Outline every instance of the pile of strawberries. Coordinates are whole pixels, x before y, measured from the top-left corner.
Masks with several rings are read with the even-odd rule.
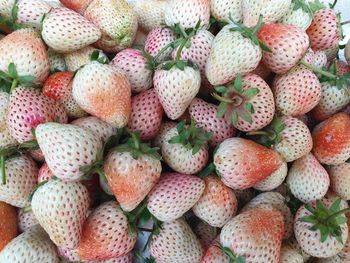
[[[328,6],[317,0],[142,0],[129,3],[125,0],[0,0],[0,69],[0,263],[56,263],[60,262],[121,263],[141,262],[150,263],[350,263],[350,257],[350,209],[347,202],[350,198],[350,44],[341,46],[343,21],[334,8],[336,2]],[[347,61],[338,60],[339,49],[344,49]]]

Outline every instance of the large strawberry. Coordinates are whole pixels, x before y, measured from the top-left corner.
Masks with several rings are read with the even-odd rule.
[[[49,235],[51,240],[58,246],[62,246],[68,248],[73,248],[77,246],[82,234],[83,223],[87,216],[89,205],[89,197],[87,189],[79,182],[64,182],[57,180],[51,180],[37,189],[32,196],[31,205],[33,213],[41,225]]]
[[[128,231],[128,222],[127,217],[123,212],[115,201],[111,201],[103,203],[94,210],[84,222],[82,234],[79,244],[77,247],[78,254],[81,260],[105,260],[125,255],[133,249],[136,241],[136,234],[130,234]]]
[[[350,192],[349,194],[350,179],[348,175],[350,171],[350,164],[348,163],[344,163],[342,164],[334,165],[329,167],[328,171],[330,176],[331,184],[331,189],[340,197],[345,200],[350,200]]]
[[[139,1],[135,1],[131,3],[134,11],[137,14],[139,26],[147,32],[148,32],[157,27],[159,27],[164,24],[165,24],[165,21],[164,14],[167,1],[165,0],[143,0]]]
[[[231,17],[232,18],[234,22],[241,22],[243,18],[242,0],[232,0],[228,1],[224,0],[212,0],[210,1],[211,7],[211,15],[218,21],[226,22],[230,22]]]
[[[7,244],[13,239],[17,236],[17,213],[15,208],[8,204],[4,202],[0,202],[0,236],[1,234],[0,243],[0,253]]]
[[[304,30],[305,31],[310,25],[312,21],[313,17],[312,9],[310,7],[308,1],[302,0],[292,0],[292,4],[290,6],[288,12],[278,21],[284,24],[290,24],[298,27]]]
[[[228,186],[234,189],[238,189],[242,190],[253,186],[269,176],[274,172],[279,169],[283,162],[280,156],[276,152],[261,145],[257,144],[250,140],[239,138],[230,138],[222,142],[214,155],[214,164],[217,171],[221,176],[224,183]]]
[[[161,173],[161,166],[160,157],[155,148],[151,148],[146,144],[142,144],[137,133],[131,133],[131,137],[126,143],[119,146],[109,153],[104,162],[104,171],[110,188],[124,211],[131,211],[137,207],[157,182]]]
[[[9,147],[14,146],[17,144],[15,138],[11,136],[9,128],[7,123],[8,105],[9,107],[10,98],[9,94],[5,92],[0,92],[0,149]]]
[[[158,235],[154,235],[151,240],[150,245],[150,252],[157,262],[187,263],[200,263],[203,255],[203,250],[200,243],[197,238],[188,225],[183,219],[180,219],[169,222],[163,223]]]
[[[229,221],[223,228],[220,235],[220,242],[223,247],[231,250],[231,253],[237,257],[241,257],[247,261],[245,262],[255,263],[266,262],[277,263],[279,262],[280,252],[284,228],[283,216],[280,211],[268,205],[263,205],[248,210],[238,215]]]
[[[84,175],[85,167],[89,167],[99,160],[103,146],[99,136],[88,129],[69,124],[47,123],[38,126],[35,132],[39,146],[43,153],[46,161],[53,174],[59,178],[66,181],[75,181],[79,179]]]
[[[99,29],[91,22],[79,14],[69,9],[63,7],[54,9],[46,16],[43,22],[42,28],[42,36],[46,44],[53,49],[59,52],[64,53],[71,52],[82,48],[97,41],[101,37],[101,33]]]
[[[271,50],[271,52],[264,51],[263,60],[266,66],[274,72],[278,74],[282,74],[287,72],[297,64],[307,51],[309,47],[309,40],[307,34],[301,29],[297,27],[292,25],[280,24],[266,24],[259,30],[258,35],[259,40]]]
[[[87,112],[109,123],[118,128],[123,127],[127,124],[131,109],[131,90],[130,85],[126,77],[122,74],[114,70],[112,66],[102,64],[96,61],[95,60],[78,71],[73,81],[73,97],[80,107]]]

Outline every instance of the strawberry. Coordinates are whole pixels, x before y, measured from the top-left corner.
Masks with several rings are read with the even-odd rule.
[[[325,52],[319,50],[314,53],[314,56],[312,64],[318,68],[322,69],[322,68],[326,67],[327,63],[327,57]]]
[[[115,56],[111,63],[115,68],[126,75],[130,83],[132,92],[137,93],[147,90],[152,87],[152,78],[153,72],[149,67],[147,59],[144,57],[143,52],[137,49],[128,48],[121,51]]]
[[[340,60],[336,60],[338,61],[335,61],[336,65],[336,70],[338,74],[343,75],[349,73],[350,73],[350,65],[349,65],[344,61]]]
[[[19,0],[17,4],[18,11],[17,22],[27,24],[25,23],[29,23],[34,25],[37,24],[36,28],[39,28],[42,20],[44,16],[48,13],[49,13],[52,8],[50,4],[45,1],[41,0]]]
[[[167,2],[166,0],[142,0],[140,1],[136,1],[132,3],[133,10],[134,10],[137,15],[138,19],[139,26],[147,32],[148,32],[157,27],[159,27],[165,23],[164,13]]]
[[[186,29],[189,28],[194,28],[199,21],[202,26],[206,27],[209,25],[210,13],[210,0],[168,0],[165,9],[165,23],[169,26],[173,26],[177,24]]]
[[[229,186],[230,188],[242,190],[253,186],[267,177],[280,168],[283,162],[280,156],[275,152],[270,149],[256,143],[250,140],[239,138],[230,138],[222,142],[214,155],[214,164],[217,171],[220,174],[225,185]]]
[[[261,191],[270,191],[280,186],[284,181],[287,176],[288,169],[287,164],[286,162],[283,162],[279,168],[269,176],[254,185],[254,189]]]
[[[192,221],[190,226],[191,226],[193,231],[197,237],[200,242],[202,246],[205,250],[208,248],[219,233],[219,229],[208,224],[203,221],[199,220],[194,220],[193,224]]]
[[[77,12],[81,14],[83,14],[85,10],[92,1],[93,0],[60,0],[61,3],[68,8]]]
[[[252,263],[264,262],[279,263],[280,251],[284,228],[283,216],[280,211],[270,206],[263,206],[250,209],[238,215],[232,219],[224,226],[220,235],[220,242],[223,247],[230,249],[232,254],[244,261]]]
[[[195,215],[212,226],[219,227],[223,226],[236,214],[237,210],[237,200],[235,195],[233,191],[222,183],[220,179],[212,175],[204,178],[205,185],[205,189],[202,195],[195,205],[192,208]]]
[[[43,94],[61,103],[64,107],[69,117],[76,118],[86,115],[86,113],[81,109],[72,96],[72,79],[75,73],[71,72],[58,72],[48,77],[43,86],[43,91],[42,89]]]
[[[75,181],[81,178],[84,174],[84,168],[94,165],[95,161],[99,161],[100,156],[103,146],[99,136],[88,129],[69,124],[47,123],[38,126],[36,130],[36,137],[40,148],[43,152],[46,161],[53,174],[59,178],[66,181]]]
[[[191,174],[197,173],[203,169],[207,163],[208,159],[208,150],[207,141],[211,139],[212,134],[207,132],[200,128],[196,128],[194,120],[192,120],[190,126],[185,126],[185,121],[180,122],[177,126],[169,130],[164,136],[164,142],[161,147],[162,155],[165,162],[175,171],[180,173]]]
[[[42,29],[42,35],[43,39],[47,45],[56,51],[63,53],[68,53],[80,49],[89,45],[97,41],[101,37],[101,33],[99,29],[92,23],[82,16],[75,12],[69,9],[65,8],[56,8],[49,13],[45,18],[43,22]],[[66,32],[69,30],[69,33]]]
[[[263,60],[266,66],[274,72],[278,74],[283,74],[287,72],[297,64],[307,51],[309,47],[309,42],[308,35],[301,29],[297,27],[292,25],[280,24],[266,24],[259,30],[258,35],[259,40],[271,50],[271,52],[264,51]]]
[[[292,194],[300,200],[306,203],[319,199],[325,196],[328,190],[330,183],[330,181],[328,173],[312,154],[310,153],[299,159],[294,162],[292,166],[289,170],[287,180],[287,184]]]
[[[220,247],[218,241],[214,241],[206,251],[202,259],[201,263],[218,263],[216,262],[225,263],[230,263],[230,257],[226,255]]]
[[[328,200],[323,199],[308,204],[299,208],[295,216],[294,230],[296,239],[304,251],[314,257],[325,258],[334,256],[340,252],[343,248],[348,236],[348,227],[346,223],[346,217],[342,214],[349,211],[349,208],[342,211],[341,198],[332,203]]]
[[[8,109],[10,98],[9,94],[5,92],[0,92],[0,149],[6,148],[8,147],[15,146],[17,143],[15,139],[11,136],[9,128],[7,122]]]
[[[276,106],[277,110],[284,115],[297,117],[304,114],[308,112],[316,106],[319,102],[321,98],[321,85],[316,75],[310,70],[302,66],[297,66],[299,67],[295,67],[288,72],[282,75],[278,75],[274,80],[272,89],[274,93],[276,102]]]
[[[151,148],[146,144],[140,143],[140,137],[136,133],[131,133],[131,137],[126,143],[119,146],[109,153],[104,162],[104,171],[110,188],[123,210],[130,211],[136,208],[147,195],[152,188],[157,182],[161,173],[161,166],[160,157],[157,152],[157,148]]]
[[[292,0],[292,4],[290,5],[289,10],[279,21],[280,23],[293,25],[298,27],[305,31],[307,30],[307,29],[310,25],[313,19],[312,9],[310,7],[308,1],[302,0]]]
[[[259,76],[266,81],[268,81],[270,79],[272,72],[269,68],[267,68],[263,61],[260,61],[260,62],[256,68],[252,71],[251,70],[251,74],[257,75]]]
[[[158,133],[154,140],[153,139],[152,145],[159,148],[163,145],[165,138],[165,136],[170,129],[174,128],[177,124],[176,122],[162,122]]]
[[[129,233],[128,230],[128,224],[127,217],[123,212],[115,201],[112,201],[103,203],[94,210],[85,221],[81,238],[77,249],[80,259],[85,260],[104,260],[125,255],[133,249],[136,241],[136,236]]]
[[[280,263],[302,263],[304,262],[303,257],[296,249],[294,249],[287,245],[283,245],[281,249]]]
[[[324,50],[333,47],[334,43],[338,43],[340,38],[340,31],[338,25],[338,19],[335,10],[329,9],[320,9],[314,13],[313,21],[309,27],[306,31],[309,37],[312,49],[317,50]]]
[[[131,90],[130,85],[126,77],[121,73],[114,71],[113,66],[101,64],[95,60],[78,71],[73,81],[73,97],[81,108],[87,112],[105,121],[118,128],[124,127],[128,121],[131,109]]]
[[[349,200],[350,199],[349,188],[350,183],[348,173],[349,175],[350,168],[350,164],[348,163],[344,163],[342,164],[334,165],[329,167],[328,171],[330,176],[331,186],[332,190],[340,197],[345,200]]]
[[[47,52],[50,66],[50,70],[51,72],[66,71],[67,69],[63,54],[58,53],[52,49],[50,47]]]
[[[176,173],[167,173],[162,175],[159,182],[157,184],[148,195],[148,202],[147,207],[151,213],[153,215],[159,220],[169,222],[178,219],[194,206],[201,196],[205,188],[205,184],[203,180],[195,176]]]
[[[5,168],[2,167],[2,178],[0,186],[0,200],[17,207],[25,207],[29,205],[28,197],[37,183],[38,169],[33,159],[26,155],[21,155],[21,156],[9,158],[4,162]],[[3,172],[6,171],[6,174]]]
[[[304,261],[302,262],[306,262],[312,257],[304,251],[303,251],[301,247],[297,241],[293,235],[293,237],[286,241],[285,244],[287,245],[298,252],[298,253],[302,255]]]
[[[4,202],[0,202],[0,232],[1,236],[0,243],[0,254],[4,247],[13,239],[17,236],[17,226],[16,222],[17,220],[17,216],[16,209],[10,205]]]
[[[231,18],[232,18],[234,22],[241,22],[243,18],[242,1],[240,0],[232,0],[228,1],[222,0],[212,0],[210,1],[211,9],[211,13],[212,17],[216,19],[218,21],[227,22],[229,23]]]
[[[15,2],[15,0],[5,0],[0,3],[0,15],[3,16],[11,16],[11,11]]]
[[[28,208],[23,208],[18,211],[17,223],[18,221],[18,229],[20,232],[24,232],[28,230],[32,227],[39,224],[39,223],[35,217],[34,212],[33,214],[32,210],[28,211],[27,212]]]
[[[262,128],[268,125],[272,121],[275,109],[273,94],[267,83],[260,77],[256,75],[247,75],[242,79],[240,75],[237,75],[235,81],[226,86],[219,86],[214,89],[222,95],[213,94],[214,98],[220,101],[217,114],[219,118],[225,116],[227,122],[232,123],[234,127],[242,131],[254,131]]]
[[[350,117],[345,113],[338,113],[321,123],[315,127],[312,133],[313,139],[313,153],[320,163],[328,165],[335,165],[343,163],[350,158]]]
[[[179,219],[169,222],[163,223],[158,235],[154,235],[151,240],[150,245],[150,252],[157,262],[189,263],[200,263],[203,255],[203,250],[197,238],[191,229],[183,219]]]
[[[92,0],[84,12],[84,17],[91,21],[101,29],[102,37],[96,44],[96,46],[107,52],[115,52],[131,46],[134,40],[136,33],[138,24],[137,23],[137,16],[129,4],[124,0]]]
[[[153,88],[152,90],[145,91],[133,97],[132,96],[131,109],[131,115],[128,123],[128,127],[130,131],[135,132],[139,132],[141,140],[145,141],[154,139],[157,135],[160,129],[163,115],[164,112],[156,93]]]
[[[57,180],[51,180],[37,189],[32,196],[31,204],[33,213],[41,225],[49,235],[51,240],[58,246],[73,248],[77,246],[82,234],[82,229],[83,223],[87,216],[89,204],[89,197],[87,189],[79,182],[64,182]]]
[[[0,256],[0,262],[30,262],[53,263],[59,263],[60,261],[56,251],[56,248],[43,229],[39,226],[34,226],[25,232],[15,238],[1,251]]]
[[[51,180],[54,175],[50,168],[48,167],[47,163],[44,163],[39,170],[38,175],[38,183],[40,184],[42,182]]]

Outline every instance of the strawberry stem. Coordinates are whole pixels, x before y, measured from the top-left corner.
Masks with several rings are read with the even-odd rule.
[[[301,59],[300,64],[303,65],[309,69],[316,73],[318,73],[322,75],[332,79],[336,79],[337,77],[338,76],[331,73],[318,68],[302,60]]]
[[[350,20],[348,20],[340,23],[342,26],[348,24],[350,24]]]
[[[1,155],[0,159],[1,165],[1,172],[2,184],[4,185],[6,184],[6,180],[5,167],[5,156]]]
[[[11,85],[11,89],[10,90],[11,92],[17,87],[18,81],[17,79],[14,79]]]
[[[231,99],[230,98],[221,96],[216,93],[212,93],[211,95],[216,99],[221,102],[232,104],[235,102]]]
[[[174,42],[174,41],[170,43],[169,43],[160,50],[154,58],[155,61],[157,61],[160,56],[167,50],[173,46]]]

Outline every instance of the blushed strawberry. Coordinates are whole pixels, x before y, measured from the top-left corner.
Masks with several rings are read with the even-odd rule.
[[[336,66],[336,70],[338,74],[343,75],[347,73],[350,73],[350,65],[347,64],[347,62],[341,60],[337,60],[336,62],[335,60]]]
[[[230,263],[230,259],[223,251],[219,246],[220,246],[219,242],[216,240],[215,240],[206,251],[202,259],[201,263],[214,263],[218,262],[223,263]]]
[[[8,204],[4,202],[0,202],[0,233],[1,237],[0,242],[0,254],[2,253],[1,252],[8,243],[17,236],[17,213],[15,208]]]
[[[53,174],[59,178],[66,181],[75,181],[81,178],[85,174],[81,169],[92,165],[99,160],[103,146],[99,136],[86,128],[83,128],[69,124],[47,123],[39,125],[36,129],[36,138],[40,148],[43,152],[46,161]]]
[[[287,184],[292,194],[300,200],[306,203],[319,199],[323,198],[327,192],[330,184],[329,174],[311,153],[295,161],[289,170],[287,180]]]
[[[60,0],[61,3],[68,8],[77,12],[81,14],[83,14],[85,10],[88,6],[92,0]]]
[[[155,258],[156,262],[168,262],[170,261],[174,263],[200,263],[203,255],[203,250],[197,238],[188,225],[183,219],[179,219],[169,222],[163,223],[158,235],[154,235],[151,240],[150,245],[150,251],[151,255]]]
[[[158,154],[156,149],[151,148],[147,145],[140,142],[140,138],[136,133],[131,133],[131,138],[126,143],[119,146],[110,152],[105,159],[103,167],[110,189],[115,196],[123,210],[130,211],[136,208],[147,195],[159,179],[161,172],[161,166],[160,157]]]
[[[137,49],[129,48],[121,51],[115,56],[111,63],[115,68],[126,75],[130,83],[132,92],[137,93],[147,90],[153,85],[152,79],[153,71],[149,67],[147,59],[144,57],[143,52]]]
[[[210,0],[186,0],[188,1],[180,0],[169,0],[165,8],[165,23],[169,26],[173,26],[177,24],[186,29],[189,28],[194,28],[199,21],[202,26],[206,27],[209,25],[210,13]]]
[[[222,227],[236,214],[237,210],[237,200],[235,195],[233,191],[222,183],[220,179],[212,175],[204,178],[205,186],[205,190],[200,198],[192,208],[195,215],[206,222],[210,225],[216,227]]]
[[[27,23],[31,23],[36,24],[38,25],[34,28],[39,28],[42,20],[44,16],[48,13],[49,13],[52,8],[50,4],[45,1],[41,0],[19,0],[17,4],[18,9],[17,22],[26,24]]]
[[[131,109],[131,90],[130,85],[126,77],[122,74],[115,71],[112,66],[102,64],[96,61],[95,60],[78,71],[73,81],[73,97],[81,108],[92,115],[97,117],[118,128],[124,127],[128,121]]]
[[[176,173],[167,173],[162,175],[160,180],[148,195],[148,202],[147,206],[149,211],[159,220],[169,222],[177,219],[184,215],[187,211],[191,209],[201,196],[205,188],[205,184],[203,180],[195,176]]]
[[[54,49],[49,48],[47,52],[48,56],[49,63],[51,72],[66,71],[67,69],[66,64],[64,59],[64,55],[53,50]]]
[[[303,263],[304,261],[303,256],[295,249],[287,245],[282,245],[281,250],[280,263]]]
[[[239,138],[230,138],[222,142],[214,155],[214,164],[217,171],[221,176],[222,181],[231,188],[242,190],[253,186],[269,176],[278,169],[279,169],[283,162],[280,156],[275,152],[268,148],[258,144],[250,140]]]
[[[58,246],[69,248],[73,248],[77,246],[82,234],[83,223],[87,216],[89,204],[89,197],[87,189],[79,182],[64,182],[57,180],[51,180],[37,189],[33,194],[31,204],[32,210],[35,216],[41,225],[49,235],[51,240]]]
[[[161,123],[161,126],[157,135],[154,140],[153,139],[152,145],[159,148],[163,145],[166,133],[171,129],[175,127],[178,124],[175,122],[166,121]]]
[[[128,224],[127,217],[123,212],[115,201],[111,201],[103,203],[94,210],[89,216],[84,223],[82,234],[79,244],[77,247],[79,257],[83,260],[104,260],[125,255],[133,249],[136,241],[136,235],[128,233]]]
[[[338,113],[321,123],[317,125],[314,129],[312,133],[313,141],[313,153],[320,163],[328,165],[335,165],[343,163],[350,158],[350,117],[345,113]]]
[[[2,173],[0,188],[0,200],[17,207],[25,207],[29,205],[28,198],[37,183],[38,169],[33,159],[26,155],[20,155],[22,156],[9,158],[5,162],[5,175]]]
[[[287,164],[286,162],[283,162],[280,167],[269,176],[259,182],[254,185],[254,189],[261,191],[270,191],[280,186],[284,181],[287,176],[288,169]]]
[[[30,208],[28,206],[27,208],[23,208],[18,211],[17,221],[18,223],[18,229],[20,232],[24,232],[28,230],[32,227],[39,224],[34,214]],[[27,210],[30,209],[29,211]]]
[[[132,7],[136,14],[137,14],[139,26],[143,28],[146,32],[148,32],[157,27],[159,27],[165,23],[164,13],[167,2],[166,0],[144,0],[140,1],[132,2]]]
[[[210,8],[212,17],[213,17],[218,21],[226,22],[230,22],[230,18],[232,18],[234,22],[241,22],[243,18],[242,1],[240,0],[232,0],[228,1],[222,0],[211,0],[210,3]]]
[[[159,101],[157,94],[153,89],[142,92],[139,94],[132,97],[131,108],[131,113],[127,128],[128,127],[132,132],[139,132],[141,140],[145,141],[154,139],[157,135],[160,129],[163,115],[164,113],[162,106]]]
[[[235,256],[240,257],[252,263],[264,262],[279,263],[280,251],[284,228],[283,216],[280,211],[270,206],[263,206],[250,209],[238,215],[232,219],[224,226],[220,235],[220,242],[223,247],[230,249]]]
[[[71,52],[80,49],[89,45],[97,41],[101,37],[101,33],[99,29],[91,22],[79,14],[69,9],[61,7],[63,8],[57,8],[51,11],[45,18],[43,22],[42,31],[42,35],[43,39],[47,45],[56,51],[63,53]]]
[[[0,262],[24,262],[29,260],[29,258],[32,262],[53,263],[59,263],[60,261],[56,251],[56,247],[45,232],[40,226],[35,226],[13,239],[0,253]]]
[[[307,51],[309,47],[309,42],[308,35],[301,29],[297,27],[292,25],[280,24],[264,24],[258,33],[259,40],[271,50],[271,52],[263,51],[263,60],[266,66],[274,72],[278,74],[282,74],[287,72],[297,64]]]
[[[86,114],[79,106],[73,98],[72,93],[72,81],[74,74],[73,72],[58,72],[49,76],[45,82],[43,86],[43,91],[42,89],[43,94],[61,103],[64,107],[69,117],[76,118],[82,117]]]
[[[4,92],[0,92],[0,149],[6,148],[8,147],[15,146],[17,143],[14,137],[11,136],[9,128],[7,122],[8,108],[10,100],[10,96],[8,93]]]
[[[350,168],[350,164],[348,163],[342,163],[344,164],[340,164],[331,166],[327,169],[329,173],[330,177],[331,185],[331,189],[340,197],[345,200],[349,200],[350,198],[349,187],[350,183],[348,173],[349,175]]]
[[[288,11],[279,21],[280,23],[293,25],[298,27],[305,31],[307,30],[307,29],[310,25],[313,19],[313,15],[312,10],[309,5],[308,0],[307,1],[303,0],[292,0],[292,4],[290,6]]]

